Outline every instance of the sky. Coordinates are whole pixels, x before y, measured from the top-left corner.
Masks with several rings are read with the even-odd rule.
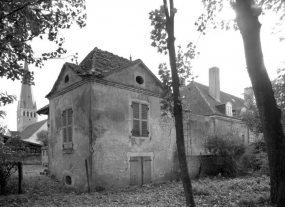
[[[159,0],[125,0],[121,1],[115,0],[86,0],[87,26],[81,29],[75,25],[68,30],[60,31],[60,35],[65,37],[65,47],[69,53],[66,56],[78,53],[78,61],[81,62],[88,53],[96,47],[125,58],[132,57],[132,60],[141,59],[158,78],[158,65],[164,62],[168,62],[168,56],[157,53],[157,49],[151,46],[150,33],[152,29],[149,18],[149,12],[160,7],[163,1]],[[194,80],[203,84],[208,85],[208,68],[215,66],[220,68],[220,90],[242,98],[243,94],[244,88],[251,86],[249,77],[246,68],[242,38],[239,31],[225,31],[209,28],[206,35],[201,35],[194,24],[199,16],[204,10],[202,3],[200,1],[178,0],[173,2],[178,11],[175,17],[175,28],[176,46],[181,45],[184,49],[188,43],[192,42],[197,45],[197,51],[201,53],[192,63],[192,71],[194,75],[199,77]],[[285,42],[279,42],[278,35],[272,33],[276,17],[276,15],[268,14],[259,18],[262,24],[261,35],[262,46],[265,64],[271,80],[277,77],[276,70],[281,67],[284,60],[283,54],[285,47]],[[38,109],[48,104],[48,99],[45,98],[52,88],[59,74],[62,67],[65,62],[71,62],[69,58],[46,61],[43,68],[38,68],[33,65],[29,66],[30,70],[34,72],[34,79],[33,94],[37,104]],[[0,110],[4,110],[8,113],[4,120],[0,118],[0,123],[7,125],[10,130],[17,130],[16,121],[17,102],[0,108]],[[0,91],[20,96],[21,85],[20,81],[13,81],[0,78]],[[52,42],[35,39],[32,43],[36,58],[42,53],[50,51],[56,47]],[[222,14],[220,14],[220,18],[234,18],[235,15],[228,5]],[[41,115],[38,120],[46,119],[48,117]]]

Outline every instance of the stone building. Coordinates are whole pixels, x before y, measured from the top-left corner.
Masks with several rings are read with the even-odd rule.
[[[185,86],[184,82],[181,83],[181,95],[186,113],[187,122],[184,127],[184,131],[186,150],[187,155],[194,155],[205,154],[205,150],[203,145],[209,135],[220,134],[228,132],[236,133],[243,139],[245,143],[249,142],[253,136],[249,129],[243,124],[239,116],[241,111],[244,110],[244,100],[240,98],[224,92],[220,91],[220,85],[219,68],[215,67],[209,69],[209,86],[204,85],[191,80],[189,85]],[[244,93],[248,93],[247,87]]]
[[[46,96],[49,100],[49,117],[48,121],[49,129],[49,170],[52,175],[67,185],[83,188],[87,186],[87,175],[85,165],[85,159],[87,162],[91,189],[101,186],[107,189],[124,187],[130,185],[139,185],[167,180],[173,177],[173,163],[175,141],[173,132],[161,121],[160,102],[160,94],[162,90],[161,82],[156,77],[141,60],[131,61],[95,47],[79,65],[68,63],[64,64],[56,81],[50,93]]]

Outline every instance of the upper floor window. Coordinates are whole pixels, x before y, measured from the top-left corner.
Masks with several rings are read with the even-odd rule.
[[[63,142],[64,148],[72,148],[72,133],[73,119],[72,115],[73,113],[72,108],[65,109],[67,110],[62,111],[62,120],[63,138]]]
[[[231,102],[228,102],[226,105],[226,115],[229,116],[233,116],[232,113],[232,106]]]
[[[149,104],[140,103],[136,102],[132,102],[132,126],[133,124],[132,131],[132,136],[139,137],[148,137],[149,135],[148,116]]]

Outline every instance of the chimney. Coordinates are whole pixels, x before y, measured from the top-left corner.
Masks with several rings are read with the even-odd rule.
[[[219,72],[219,68],[215,67],[213,67],[209,69],[209,95],[213,97],[217,102],[220,102],[220,83]]]
[[[250,103],[253,103],[254,99],[254,95],[252,87],[248,87],[244,88],[244,104],[245,106],[249,106]]]

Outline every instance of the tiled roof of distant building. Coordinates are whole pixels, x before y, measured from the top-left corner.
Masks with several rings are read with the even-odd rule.
[[[225,115],[216,107],[218,106],[225,103],[230,102],[232,103],[232,108],[233,110],[237,110],[241,109],[244,105],[244,100],[240,98],[230,94],[220,91],[220,100],[221,102],[216,101],[213,97],[209,95],[209,87],[205,85],[192,81],[191,82],[188,86],[187,86],[182,89],[181,90],[181,97],[183,98],[183,102],[185,109],[190,110],[190,112],[201,115],[209,115],[214,114]]]

